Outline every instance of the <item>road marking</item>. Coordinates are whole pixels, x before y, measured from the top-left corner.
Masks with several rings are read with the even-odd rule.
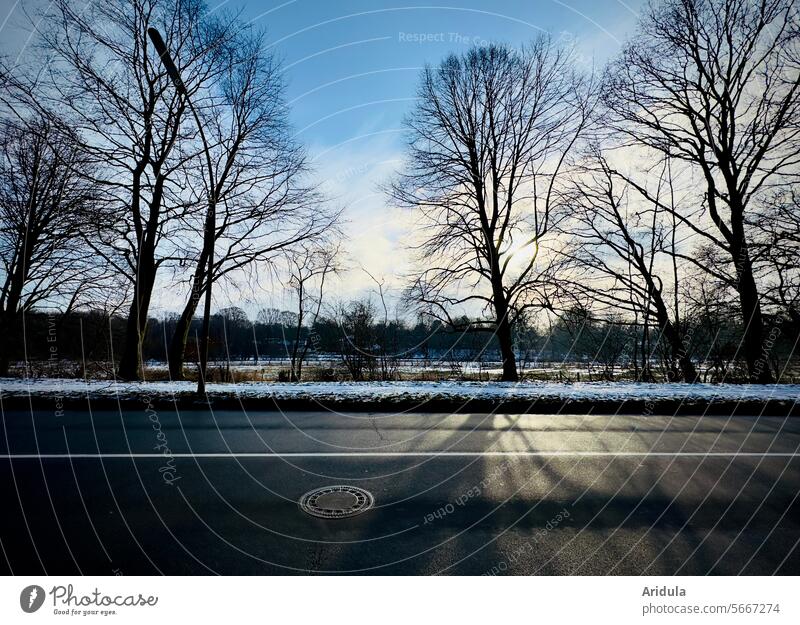
[[[167,455],[155,453],[114,453],[30,454],[0,454],[0,459],[22,460],[27,459],[162,459],[166,457],[179,458],[218,459],[233,458],[354,458],[443,457],[721,457],[725,458],[738,457],[772,457],[789,458],[800,457],[800,452],[635,452],[583,451],[487,451],[480,452],[436,451],[426,452],[244,452],[222,453],[174,453]]]

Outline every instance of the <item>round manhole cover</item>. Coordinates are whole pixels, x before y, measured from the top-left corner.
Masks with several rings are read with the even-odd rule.
[[[374,502],[373,495],[364,489],[345,485],[335,485],[316,489],[305,494],[300,500],[300,506],[303,511],[316,517],[332,519],[343,518],[357,515],[371,508]]]

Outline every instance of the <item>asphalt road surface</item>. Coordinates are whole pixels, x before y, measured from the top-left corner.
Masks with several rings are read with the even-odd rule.
[[[305,573],[428,574],[800,574],[800,419],[775,417],[597,416],[485,414],[338,414],[330,412],[152,411],[143,406],[141,410],[89,412],[5,411],[0,436],[1,572],[19,574],[276,574]],[[297,501],[310,489],[335,484],[356,485],[373,493],[375,507],[354,518],[330,520],[311,517],[300,509]]]

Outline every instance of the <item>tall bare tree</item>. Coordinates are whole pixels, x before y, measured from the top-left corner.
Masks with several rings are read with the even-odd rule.
[[[0,123],[0,286],[0,375],[7,375],[14,340],[20,338],[19,320],[24,311],[48,306],[60,309],[64,315],[81,301],[99,274],[98,267],[86,253],[82,238],[87,225],[97,218],[98,189],[90,180],[92,166],[80,148],[76,135],[39,118],[28,120],[11,117]]]
[[[667,0],[649,5],[640,23],[639,32],[626,46],[619,59],[611,66],[603,91],[610,114],[610,128],[627,141],[692,165],[702,186],[702,197],[676,211],[677,217],[702,241],[721,249],[733,265],[744,325],[743,351],[751,381],[769,382],[774,378],[763,356],[764,325],[759,291],[754,274],[748,216],[761,195],[771,187],[795,183],[800,161],[800,69],[798,62],[798,5],[792,0]],[[690,255],[687,261],[701,263]]]
[[[416,108],[407,120],[409,133],[407,166],[391,188],[391,196],[400,204],[417,210],[423,241],[417,248],[421,269],[415,278],[409,295],[430,314],[453,328],[460,326],[457,310],[477,303],[486,316],[468,323],[468,329],[496,332],[503,362],[503,380],[518,380],[512,337],[513,326],[525,311],[535,305],[533,298],[540,276],[537,264],[538,252],[557,215],[559,185],[569,156],[590,118],[586,85],[574,74],[569,54],[543,37],[517,52],[498,45],[475,48],[460,56],[451,55],[438,67],[423,70]]]
[[[187,164],[187,187],[197,189],[197,202],[207,199],[210,204],[206,219],[214,214],[213,223],[192,225],[197,215],[189,215],[190,231],[201,229],[212,234],[204,237],[196,261],[190,292],[168,350],[169,367],[173,379],[183,379],[184,356],[191,322],[200,298],[209,286],[208,262],[211,257],[210,283],[259,267],[295,246],[311,242],[335,231],[339,213],[332,209],[305,185],[306,164],[304,152],[292,139],[288,123],[279,68],[273,56],[266,52],[261,35],[243,28],[221,54],[222,71],[215,84],[208,87],[198,109],[212,156],[213,175],[208,176],[204,157]]]
[[[195,127],[187,117],[185,98],[176,92],[145,32],[152,26],[165,34],[190,96],[201,97],[205,86],[217,80],[224,66],[220,62],[237,21],[219,15],[209,16],[200,0],[107,0],[78,5],[68,0],[54,0],[43,21],[41,46],[46,62],[30,98],[46,111],[58,111],[75,124],[84,142],[83,146],[99,167],[97,176],[114,208],[111,218],[97,223],[95,251],[134,287],[119,367],[120,378],[137,379],[141,376],[141,353],[151,300],[159,268],[186,256],[177,234],[188,213],[205,207],[187,198],[183,190],[183,165],[196,156]]]
[[[302,377],[302,366],[313,343],[313,337],[310,333],[303,339],[302,330],[307,325],[313,332],[313,326],[319,318],[323,302],[324,292],[329,275],[339,271],[339,247],[324,247],[313,245],[302,245],[300,251],[292,254],[289,261],[290,265],[289,288],[292,289],[297,300],[297,314],[290,355],[290,381],[300,381]]]
[[[662,206],[674,207],[680,198],[676,197],[671,170],[668,163],[659,167],[656,188],[651,192],[660,201],[652,203],[610,167],[604,156],[597,150],[583,169],[583,175],[573,182],[572,219],[563,222],[561,228],[568,242],[560,252],[573,266],[573,273],[563,272],[561,280],[569,283],[571,291],[585,293],[597,308],[604,307],[614,315],[626,313],[644,321],[644,333],[648,332],[648,320],[653,318],[666,355],[668,378],[693,382],[698,377],[690,356],[687,324],[680,314],[678,270],[674,253],[676,229],[673,221]],[[642,358],[646,373],[652,349],[645,349]]]
[[[379,278],[364,270],[375,285],[375,288],[383,315],[381,320],[377,322],[375,336],[376,340],[373,350],[379,369],[379,377],[383,382],[397,378],[400,354],[399,349],[398,332],[403,324],[396,311],[390,319],[389,306],[387,302],[388,290],[384,276]]]

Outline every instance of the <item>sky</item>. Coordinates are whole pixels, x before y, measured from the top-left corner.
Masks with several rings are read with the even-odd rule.
[[[207,0],[209,10],[241,11],[241,17],[266,30],[266,42],[283,62],[291,120],[298,140],[306,146],[320,187],[344,210],[349,269],[333,287],[337,298],[361,297],[375,285],[362,267],[397,292],[411,267],[406,245],[412,223],[409,214],[390,206],[380,187],[403,162],[403,116],[411,110],[420,70],[427,64],[435,65],[450,53],[464,52],[471,46],[495,42],[517,47],[543,33],[577,49],[577,60],[589,71],[602,68],[604,62],[615,55],[634,28],[644,0],[462,0],[395,1],[385,0]],[[46,0],[0,0],[0,52],[12,59],[24,54],[32,29],[26,14],[48,6]],[[247,310],[267,305],[288,306],[288,294],[277,285],[268,292],[226,289],[218,295],[217,305],[240,304]],[[175,310],[181,306],[164,295],[155,303],[155,310]]]

